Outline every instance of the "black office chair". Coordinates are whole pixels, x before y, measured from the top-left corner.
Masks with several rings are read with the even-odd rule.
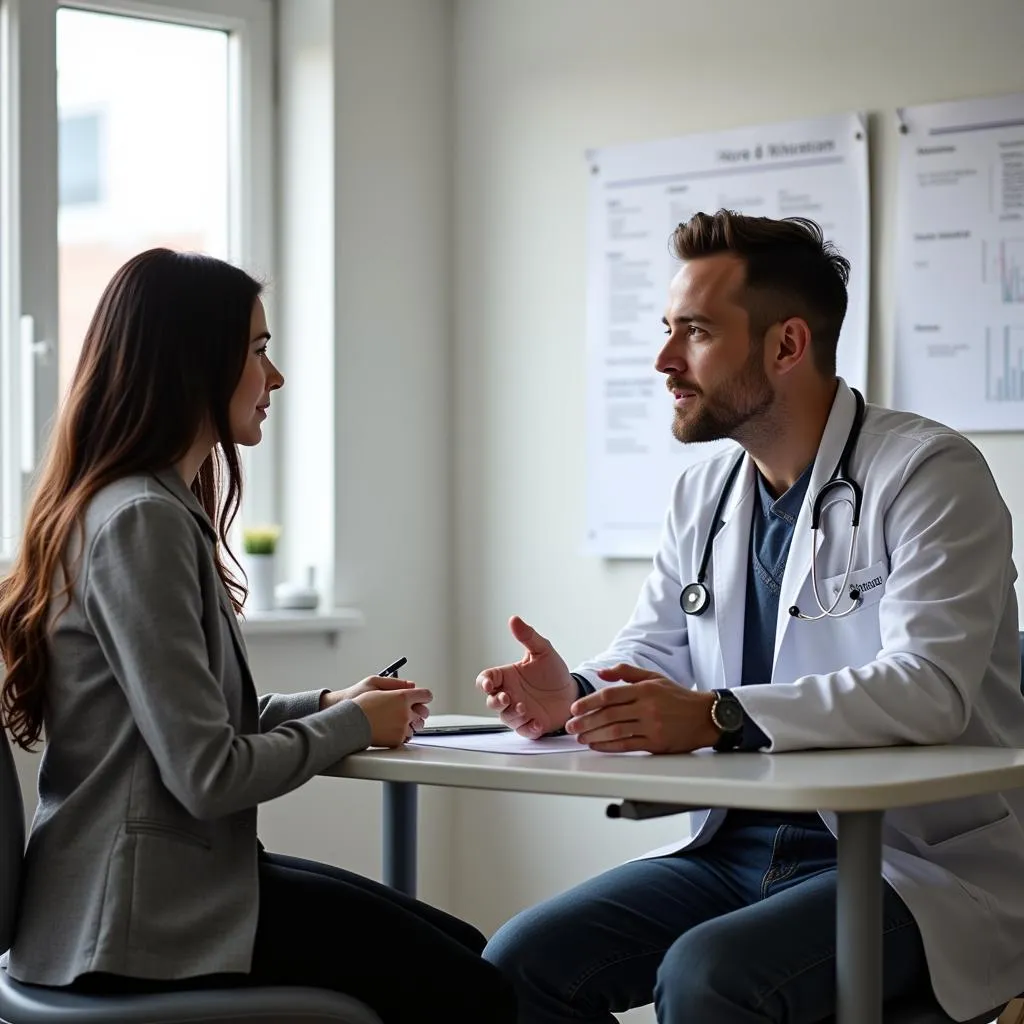
[[[304,987],[261,987],[171,992],[148,995],[114,996],[82,995],[65,990],[19,983],[8,975],[5,956],[0,956],[0,1024],[199,1024],[381,1024],[380,1018],[363,1004],[350,997],[324,989]],[[7,733],[0,727],[0,953],[6,954],[12,944],[16,916],[25,839],[23,802]]]
[[[886,1006],[881,1024],[957,1024],[941,1008],[931,996],[894,1001]],[[654,817],[680,812],[678,808],[673,809],[670,805],[644,804],[632,800],[608,806],[608,816],[615,818],[632,818],[636,819]],[[993,1024],[1005,1008],[1003,1004],[963,1024]],[[1019,634],[1021,661],[1021,689],[1024,694],[1024,632]],[[820,1024],[835,1024],[834,1017]]]

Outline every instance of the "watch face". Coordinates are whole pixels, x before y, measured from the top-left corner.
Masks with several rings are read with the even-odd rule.
[[[732,696],[720,696],[714,707],[716,723],[723,731],[732,732],[741,729],[743,724],[743,710],[741,704]]]

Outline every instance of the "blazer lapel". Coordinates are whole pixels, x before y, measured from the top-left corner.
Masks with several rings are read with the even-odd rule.
[[[242,666],[243,674],[251,681],[248,665],[247,651],[236,613],[232,604],[227,590],[222,585],[218,588],[221,608],[227,619],[233,640]]]
[[[856,401],[850,388],[841,379],[815,460],[806,495],[796,522],[781,587],[778,611],[773,667],[773,675],[787,631],[793,626],[794,618],[788,610],[794,605],[801,605],[801,610],[810,614],[819,614],[819,609],[812,599],[812,607],[802,608],[800,597],[811,574],[812,511],[815,498],[823,486],[831,477],[837,466],[854,420]],[[824,540],[823,531],[819,529],[815,542],[819,550]]]
[[[238,618],[226,589],[222,584],[218,584],[218,593],[221,612],[228,622],[242,680],[242,717],[241,724],[243,732],[259,732],[259,708],[255,682],[250,670],[245,642],[239,625]]]
[[[160,485],[185,506],[197,521],[214,549],[218,541],[217,533],[204,509],[180,475],[172,466],[153,474]],[[246,688],[255,688],[249,667],[246,646],[239,626],[238,619],[226,588],[218,582],[218,596],[221,609],[227,619]]]

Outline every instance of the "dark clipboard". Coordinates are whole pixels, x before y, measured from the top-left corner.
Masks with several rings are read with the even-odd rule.
[[[428,721],[424,728],[417,731],[416,736],[466,735],[508,732],[510,728],[499,722],[491,724],[455,724],[431,726]]]

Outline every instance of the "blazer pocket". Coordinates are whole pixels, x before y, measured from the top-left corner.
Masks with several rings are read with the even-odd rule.
[[[212,849],[212,843],[205,837],[181,828],[151,819],[131,819],[124,822],[124,830],[127,835],[147,835],[182,842],[208,850]]]

